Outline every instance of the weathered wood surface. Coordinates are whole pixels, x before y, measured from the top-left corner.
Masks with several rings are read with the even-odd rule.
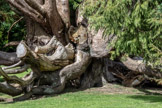
[[[0,65],[11,65],[16,63],[20,61],[20,60],[21,59],[17,58],[16,53],[12,52],[14,53],[9,53],[1,51],[0,52]]]

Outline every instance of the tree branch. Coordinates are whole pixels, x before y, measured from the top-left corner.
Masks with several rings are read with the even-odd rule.
[[[18,59],[15,52],[11,53],[7,53],[7,52],[0,51],[0,65],[11,65],[16,63],[20,61],[19,57]]]
[[[16,76],[9,76],[5,73],[1,67],[0,68],[0,73],[4,78],[6,81],[10,83],[11,81],[11,83],[15,83],[20,84],[22,88],[26,87],[27,86],[33,82],[36,77],[32,77],[32,79],[25,81],[21,79]]]
[[[16,67],[21,65],[22,63],[22,61],[19,61],[19,62],[13,65],[1,68],[4,70]]]
[[[25,65],[17,69],[13,69],[5,70],[3,71],[7,74],[15,74],[25,72],[29,67],[30,69],[30,65]]]
[[[74,57],[74,49],[72,44],[69,44],[64,47],[61,42],[57,40],[55,36],[54,35],[47,45],[43,46],[39,47],[41,46],[36,47],[35,52],[38,54],[46,54],[52,50],[55,50],[54,54],[46,56],[46,59],[47,57],[50,61],[54,61],[55,62],[57,60],[72,60]]]
[[[69,0],[56,0],[56,4],[58,12],[60,15],[67,28],[71,27],[70,26],[70,13],[69,4]]]
[[[21,42],[19,41],[12,41],[10,42],[6,44],[5,44],[4,48],[11,46],[16,46]]]
[[[151,77],[153,76],[157,78],[162,78],[162,73],[157,69],[152,69],[149,65],[148,67],[145,63],[144,64],[142,60],[136,60],[129,58],[131,57],[126,57],[126,60],[123,60],[122,63],[129,69],[133,71],[139,72],[147,75]]]
[[[0,73],[4,78],[7,82],[17,83],[21,85],[23,87],[26,85],[24,81],[15,76],[11,76],[11,77],[6,74],[3,70],[4,69],[0,68]]]
[[[13,96],[16,96],[21,94],[22,92],[22,90],[20,89],[18,89],[10,85],[6,82],[2,83],[0,83],[0,92]]]
[[[2,60],[0,60],[0,65],[3,65],[8,66],[14,64],[12,61]]]
[[[26,2],[23,1],[25,0],[5,0],[8,2],[14,7],[21,11],[22,13],[30,17],[35,21],[41,24],[46,27],[48,27],[44,20],[43,16],[38,13],[39,12],[36,13],[33,9],[28,6]]]
[[[46,12],[44,6],[38,3],[37,1],[33,0],[25,0],[28,5],[35,9],[43,16],[45,16]]]
[[[8,31],[7,39],[9,39],[10,32],[14,25],[16,24],[24,18],[22,16],[21,18],[12,24]]]
[[[51,50],[55,48],[58,41],[57,40],[55,36],[53,36],[47,45],[43,46],[42,47],[38,46],[35,48],[35,52],[38,53],[43,54],[47,53]]]

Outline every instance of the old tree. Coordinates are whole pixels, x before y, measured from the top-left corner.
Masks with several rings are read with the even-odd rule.
[[[101,86],[107,82],[120,82],[124,85],[129,86],[136,86],[147,80],[151,77],[157,78],[161,79],[162,75],[159,70],[153,69],[145,64],[142,60],[128,57],[123,54],[119,55],[117,60],[113,61],[109,59],[111,55],[110,51],[114,50],[114,45],[110,43],[115,43],[118,38],[115,33],[105,37],[105,30],[103,26],[97,30],[92,27],[91,29],[91,24],[86,16],[83,16],[82,12],[86,3],[81,3],[79,8],[76,13],[72,13],[76,17],[71,20],[69,4],[69,0],[6,0],[16,12],[21,12],[21,15],[23,15],[26,22],[26,26],[27,34],[24,40],[20,42],[16,49],[16,53],[12,53],[0,52],[0,65],[11,65],[0,68],[0,75],[4,77],[5,82],[0,83],[0,92],[13,96],[17,96],[23,94],[19,97],[13,98],[12,101],[16,101],[28,99],[33,96],[42,95],[48,95],[57,93],[61,93],[67,86],[82,88],[87,88],[97,86]],[[25,72],[29,67],[32,71],[23,78],[19,78],[15,76],[10,76],[7,74],[15,74]],[[99,6],[104,7],[99,3],[95,3]],[[100,0],[104,3],[108,1]],[[134,4],[135,0],[133,0],[132,6]],[[125,56],[123,61],[123,56]]]

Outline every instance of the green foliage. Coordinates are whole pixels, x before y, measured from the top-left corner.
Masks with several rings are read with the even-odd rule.
[[[105,34],[110,35],[110,34],[114,34],[118,36],[118,39],[115,44],[115,49],[114,53],[112,50],[112,56],[113,58],[122,54],[127,54],[133,56],[141,56],[148,62],[154,63],[154,65],[159,65],[161,61],[162,57],[162,5],[161,0],[86,0],[84,4],[83,15],[88,18],[89,22],[90,23],[92,28],[97,30],[101,28],[105,30]]]
[[[72,10],[76,10],[79,5],[82,1],[83,0],[69,0],[70,9]]]
[[[75,16],[77,8],[81,2],[83,0],[69,0],[70,12],[70,17],[72,26],[73,25],[75,25],[75,24],[76,14]]]
[[[8,36],[8,33],[10,28],[13,23],[19,19],[20,19],[20,16],[19,16],[14,12],[11,10],[9,4],[4,0],[0,0],[0,50],[5,50],[6,51],[11,50],[9,51],[13,50],[12,46],[11,48],[6,48],[4,49],[4,45],[11,41],[18,41],[22,39],[25,34],[25,32],[24,21],[20,21],[18,24],[14,25],[9,34]]]

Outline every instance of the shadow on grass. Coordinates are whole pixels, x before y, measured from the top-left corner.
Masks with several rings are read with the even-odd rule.
[[[149,89],[137,89],[140,91],[144,93],[144,95],[136,95],[128,96],[128,98],[137,99],[137,100],[141,100],[153,103],[156,102],[162,102],[162,93],[158,93],[149,91]]]
[[[4,98],[2,97],[6,95],[2,93],[0,93],[0,105],[1,104],[10,104],[19,103],[30,100],[37,100],[43,98],[56,97],[60,95],[64,95],[63,94],[74,92],[73,93],[85,90],[87,89],[80,89],[70,88],[66,88],[64,91],[58,94],[42,95],[36,95],[34,96],[30,99],[23,100],[21,101],[22,100],[18,101],[13,101],[9,102],[5,100],[8,100],[12,98]],[[2,99],[5,101],[1,101]],[[17,97],[19,97],[18,95]]]
[[[157,92],[152,92],[148,90],[152,90],[150,89],[139,89],[141,88],[137,89],[142,92],[146,95],[155,95],[162,96],[162,91],[161,93]],[[159,90],[161,90],[160,88]],[[155,91],[155,90],[154,89],[154,91]],[[157,90],[156,89],[156,91],[157,91]]]
[[[126,98],[129,98],[137,100],[142,100],[148,102],[153,102],[151,103],[158,102],[162,102],[162,92],[150,91],[152,89],[135,88],[142,92],[142,94],[132,95],[127,95]],[[37,95],[33,97],[32,96],[32,100],[36,100],[41,98],[45,98],[58,96],[66,93],[73,93],[83,91],[89,88],[84,89],[70,88],[66,88],[62,93],[58,94],[44,95],[39,96]],[[11,104],[16,102],[6,102],[4,103],[0,103],[1,104]],[[25,100],[23,101],[16,101],[18,102],[22,102],[27,101]],[[162,90],[162,89],[158,89],[159,91]],[[1,94],[0,92],[0,96],[1,98]],[[98,88],[97,86],[96,88]]]
[[[137,100],[141,100],[153,103],[158,102],[162,102],[162,96],[152,95],[135,95],[133,96],[128,96],[128,98],[137,99]]]

